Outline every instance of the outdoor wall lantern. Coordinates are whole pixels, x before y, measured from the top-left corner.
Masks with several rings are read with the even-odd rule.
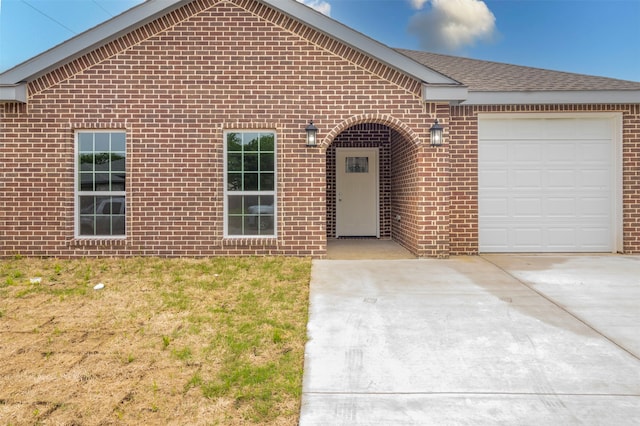
[[[436,119],[434,124],[431,126],[430,131],[430,138],[431,146],[441,146],[443,143],[443,127],[439,124],[437,119]]]
[[[314,126],[313,121],[309,121],[309,125],[307,125],[305,129],[306,133],[306,146],[309,147],[316,147],[317,145],[317,134],[318,130],[316,126]]]

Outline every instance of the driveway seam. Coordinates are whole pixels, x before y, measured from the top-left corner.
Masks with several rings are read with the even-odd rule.
[[[640,356],[636,354],[605,334],[601,331],[573,312],[547,295],[536,289],[525,281],[512,274],[507,270],[498,264],[493,262],[482,255],[478,255],[481,259],[495,267],[541,297],[568,314],[593,331],[614,345],[630,355],[634,358],[640,361]]]

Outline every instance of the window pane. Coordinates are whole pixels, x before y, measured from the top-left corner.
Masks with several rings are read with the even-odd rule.
[[[242,189],[242,174],[240,173],[229,173],[227,179],[227,187],[228,191],[241,191]]]
[[[227,136],[227,151],[230,152],[238,152],[242,151],[242,139],[241,134],[235,133],[228,133]]]
[[[80,170],[85,171],[93,171],[94,169],[94,157],[93,153],[82,153],[84,154],[80,154],[79,158],[80,164]]]
[[[126,137],[125,133],[121,132],[117,132],[119,133],[112,133],[110,134],[111,140],[111,151],[127,152],[126,151],[126,147],[125,143]]]
[[[118,173],[114,173],[112,174],[111,175],[111,190],[114,191],[125,191],[125,187],[126,181],[125,174]]]
[[[260,154],[260,170],[263,171],[274,171],[274,154],[270,153],[266,153],[268,154]]]
[[[244,152],[256,152],[258,151],[259,143],[259,134],[257,133],[244,133],[243,138]]]
[[[259,170],[258,163],[258,154],[252,154],[254,153],[250,154],[244,154],[244,171],[247,172],[254,172]]]
[[[240,153],[230,153],[229,155],[228,153],[227,170],[230,171],[242,171],[242,154]]]
[[[125,171],[125,156],[120,153],[112,153],[111,156],[110,161],[110,165],[111,171]]]
[[[110,134],[108,133],[95,133],[95,151],[98,152],[107,152],[111,150],[110,147]]]
[[[258,173],[245,173],[244,176],[244,185],[243,190],[246,191],[255,191],[259,190],[258,185]]]
[[[92,191],[94,190],[94,186],[93,173],[81,173],[80,176],[80,190],[83,191]]]
[[[264,152],[267,151],[274,151],[275,144],[274,143],[274,134],[262,134],[260,137],[260,151]]]
[[[98,191],[110,191],[110,177],[108,173],[96,173],[95,176],[95,190]]]
[[[272,173],[261,173],[260,176],[260,190],[263,191],[270,191],[274,190],[274,185],[275,181],[274,174]]]
[[[231,235],[243,235],[243,216],[230,216],[228,220],[228,234]]]
[[[112,234],[110,235],[125,235],[125,216],[123,215],[115,215],[112,219]]]
[[[228,197],[228,211],[230,215],[239,215],[243,214],[244,207],[243,204],[243,198],[245,197],[241,196],[232,195]]]
[[[109,170],[110,160],[110,154],[107,152],[100,152],[95,154],[95,170],[98,171],[107,171]]]
[[[82,153],[89,152],[93,152],[94,148],[93,147],[93,133],[80,133],[78,134],[79,146],[79,151]]]

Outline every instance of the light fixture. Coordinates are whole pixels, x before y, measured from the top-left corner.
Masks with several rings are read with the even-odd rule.
[[[306,146],[309,147],[316,147],[317,145],[317,132],[318,130],[316,126],[314,126],[313,121],[309,121],[309,125],[307,125],[305,129],[306,133]]]
[[[430,132],[430,138],[431,146],[441,146],[443,143],[443,127],[439,125],[437,118],[434,123],[429,130]]]

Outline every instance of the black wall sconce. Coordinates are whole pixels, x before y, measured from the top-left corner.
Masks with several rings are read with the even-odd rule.
[[[441,146],[443,143],[443,127],[439,124],[437,119],[436,119],[434,124],[433,124],[429,130],[430,130],[430,142],[431,146]]]
[[[317,135],[318,129],[315,125],[314,127],[313,121],[310,121],[308,125],[305,127],[306,135],[306,146],[309,147],[316,147],[317,145]]]

